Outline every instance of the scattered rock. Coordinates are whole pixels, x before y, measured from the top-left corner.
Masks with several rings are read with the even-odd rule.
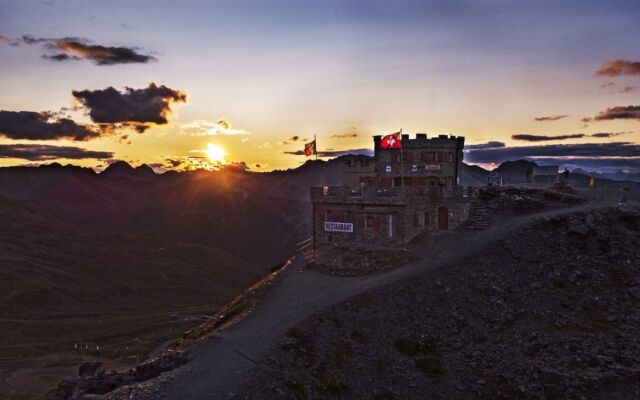
[[[123,372],[111,371],[105,374],[100,362],[90,362],[79,366],[79,376],[75,378],[65,378],[56,388],[49,391],[45,396],[45,400],[91,399],[100,398],[104,395],[122,386],[144,381],[154,378],[187,362],[187,356],[181,352],[168,352],[136,367],[136,369]]]
[[[283,385],[270,374],[258,369],[238,396],[244,399],[256,398],[431,399],[463,398],[520,399],[581,399],[620,400],[639,397],[640,388],[640,259],[636,244],[640,242],[640,229],[636,228],[640,213],[608,209],[593,212],[564,214],[537,221],[506,239],[454,265],[365,293],[313,316],[291,330],[297,337],[293,346],[276,348],[265,357],[278,360],[278,370],[295,378],[296,385]],[[285,394],[264,390],[270,383],[278,384]],[[355,339],[351,331],[357,326],[364,334]],[[608,243],[608,251],[603,251],[600,242]],[[329,386],[341,391],[330,393]]]

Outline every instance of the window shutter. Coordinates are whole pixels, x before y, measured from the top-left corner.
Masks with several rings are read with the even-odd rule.
[[[403,153],[404,155],[404,161],[407,162],[411,162],[413,157],[412,157],[413,155],[411,151],[407,151]]]
[[[381,222],[380,221],[380,216],[375,216],[374,219],[374,228],[375,230],[379,230]]]
[[[357,228],[362,229],[364,229],[364,216],[360,215],[361,216],[357,216],[356,220],[356,224]]]
[[[420,154],[420,158],[422,162],[426,162],[427,160],[427,153],[426,151],[422,151]]]

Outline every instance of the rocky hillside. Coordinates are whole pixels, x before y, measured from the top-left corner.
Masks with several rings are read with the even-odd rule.
[[[53,383],[77,369],[77,364],[87,360],[102,360],[109,366],[125,367],[145,358],[153,349],[196,325],[269,271],[272,266],[288,256],[300,240],[308,235],[307,204],[235,186],[233,172],[214,174],[187,174],[176,177],[159,175],[140,167],[136,169],[121,164],[104,176],[87,169],[54,165],[37,168],[0,168],[0,321],[0,398],[40,398]],[[92,350],[77,350],[76,344],[87,344]]]
[[[568,214],[534,222],[458,265],[425,273],[418,278],[365,293],[310,318],[298,326],[290,327],[280,345],[262,360],[268,368],[258,370],[238,398],[344,399],[515,399],[630,399],[640,397],[640,256],[636,250],[640,238],[640,211],[605,210]]]

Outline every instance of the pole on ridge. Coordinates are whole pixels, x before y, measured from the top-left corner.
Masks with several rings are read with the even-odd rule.
[[[400,130],[400,138],[401,144],[400,148],[401,152],[401,187],[404,187],[404,158],[403,154],[402,135],[402,127]]]

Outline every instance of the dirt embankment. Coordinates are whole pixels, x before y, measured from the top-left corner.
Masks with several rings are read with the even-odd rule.
[[[640,239],[640,212],[608,209],[547,218],[530,224],[481,252],[452,267],[424,273],[417,278],[368,292],[318,314],[289,329],[279,346],[262,360],[266,368],[257,371],[237,398],[281,398],[304,399],[345,398],[398,399],[467,398],[626,399],[640,397],[640,277],[640,256],[636,250]]]
[[[565,207],[575,205],[585,201],[585,197],[579,192],[569,187],[554,189],[511,187],[498,187],[492,186],[477,189],[478,198],[492,213],[520,214],[524,214],[541,211],[547,209]]]

